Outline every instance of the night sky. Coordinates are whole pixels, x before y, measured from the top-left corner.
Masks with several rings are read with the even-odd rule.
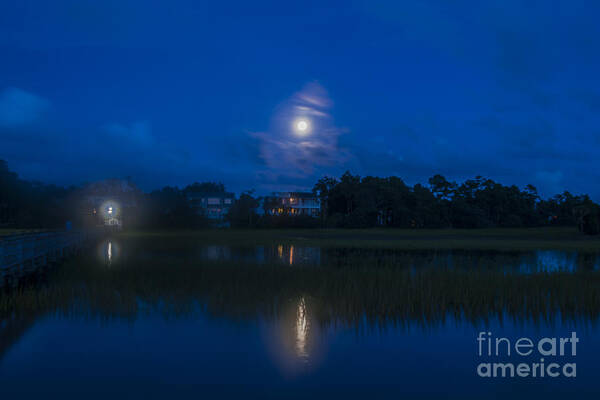
[[[600,50],[600,1],[425,1],[403,2],[260,1],[40,0],[0,0],[0,157],[23,178],[65,185],[113,177],[131,177],[143,190],[207,180],[224,182],[229,190],[257,189],[258,193],[291,189],[309,189],[321,175],[339,175],[347,170],[359,175],[400,176],[409,184],[424,182],[436,172],[458,181],[480,174],[506,184],[534,184],[544,196],[567,190],[600,199]],[[309,131],[301,135],[292,128],[299,117],[309,121]]]

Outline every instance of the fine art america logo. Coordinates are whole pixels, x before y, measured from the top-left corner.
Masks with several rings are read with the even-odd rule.
[[[575,332],[571,332],[571,337],[546,337],[536,340],[524,337],[513,340],[503,337],[494,337],[491,332],[479,332],[476,340],[478,344],[478,356],[481,361],[477,367],[477,374],[481,377],[487,378],[504,377],[556,378],[562,376],[576,378],[576,363],[572,362],[577,353],[577,344],[579,340]]]

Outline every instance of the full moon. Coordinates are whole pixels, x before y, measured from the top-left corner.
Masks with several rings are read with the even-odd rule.
[[[303,119],[296,121],[296,130],[300,133],[304,133],[308,130],[309,126],[307,121]]]

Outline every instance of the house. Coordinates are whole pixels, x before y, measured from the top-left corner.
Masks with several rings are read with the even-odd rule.
[[[94,224],[113,229],[122,229],[124,220],[131,216],[133,210],[137,207],[141,193],[137,187],[131,182],[127,180],[113,179],[109,179],[89,184],[82,189],[84,209],[84,214],[91,216]]]
[[[272,215],[306,216],[317,217],[320,215],[320,201],[318,197],[311,192],[276,192],[265,198],[264,203],[265,213]]]
[[[186,193],[186,197],[193,209],[199,214],[205,215],[208,219],[213,220],[218,223],[223,222],[225,217],[229,211],[235,200],[235,196],[233,193],[225,192],[215,192],[211,193],[188,191]]]

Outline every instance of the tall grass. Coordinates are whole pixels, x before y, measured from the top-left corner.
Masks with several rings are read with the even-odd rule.
[[[340,264],[332,263],[318,267],[297,267],[276,263],[258,264],[229,262],[212,262],[200,260],[192,254],[156,256],[152,258],[139,257],[134,253],[109,267],[87,256],[73,259],[47,276],[45,280],[28,284],[0,295],[0,319],[55,313],[63,315],[132,318],[144,313],[161,312],[168,318],[201,312],[229,318],[276,318],[289,303],[301,298],[306,299],[315,318],[322,323],[360,324],[364,320],[379,324],[415,322],[426,325],[441,323],[450,318],[477,323],[494,318],[508,317],[518,321],[551,322],[557,319],[595,321],[600,317],[600,273],[592,269],[573,272],[518,274],[494,267],[495,263],[473,263],[470,268],[450,268],[439,263],[435,257],[416,268],[404,263],[401,258],[381,259],[379,263],[370,264],[360,257],[350,257]]]

